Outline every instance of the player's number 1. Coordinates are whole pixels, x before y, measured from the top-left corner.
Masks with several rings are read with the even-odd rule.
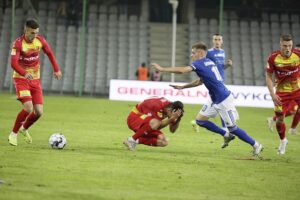
[[[215,66],[212,67],[212,72],[214,73],[216,78],[218,79],[216,80],[223,81],[222,77],[219,72],[217,67]]]

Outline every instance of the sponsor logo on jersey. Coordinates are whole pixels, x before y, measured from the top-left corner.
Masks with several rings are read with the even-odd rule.
[[[39,59],[39,55],[35,56],[29,57],[20,57],[20,60],[29,61],[33,61]]]
[[[298,72],[298,68],[294,69],[296,70],[290,71],[277,71],[277,74],[280,75],[288,76],[293,74],[297,72]]]

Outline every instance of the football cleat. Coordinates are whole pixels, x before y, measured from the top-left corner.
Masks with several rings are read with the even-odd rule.
[[[288,132],[289,134],[296,135],[298,134],[296,129],[290,128]]]
[[[282,140],[281,139],[280,143],[277,153],[279,155],[281,155],[285,154],[286,145],[288,144],[288,140],[286,138]]]
[[[127,149],[132,151],[135,150],[136,144],[137,144],[135,140],[131,137],[127,138],[124,142],[123,140],[123,144],[127,147]]]
[[[13,146],[17,146],[17,134],[13,133],[11,133],[8,138],[8,140],[9,144]]]
[[[262,152],[264,148],[263,147],[261,144],[258,144],[253,146],[253,150],[252,155],[254,156],[258,156],[260,152]]]
[[[25,142],[29,144],[33,143],[32,142],[32,138],[29,133],[27,129],[24,129],[22,126],[19,131],[19,133],[21,133],[24,137]]]
[[[273,120],[273,117],[268,117],[270,118],[267,118],[268,127],[271,132],[273,132],[273,128],[276,122],[276,121]]]
[[[200,133],[199,127],[196,122],[197,121],[193,120],[190,122],[194,131],[198,133],[199,131]]]
[[[225,137],[224,135],[224,142],[221,147],[222,148],[226,148],[228,146],[229,142],[235,139],[235,136],[232,134],[230,132],[228,137]]]

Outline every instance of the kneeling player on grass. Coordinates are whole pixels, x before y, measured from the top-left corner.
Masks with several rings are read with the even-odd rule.
[[[123,143],[129,150],[134,150],[137,144],[142,144],[150,146],[158,146],[163,147],[168,145],[168,141],[166,137],[160,130],[165,127],[169,125],[169,129],[173,134],[177,129],[184,111],[182,102],[178,101],[172,102],[162,97],[154,97],[145,100],[135,106],[132,110],[128,116],[127,120],[127,124],[129,128],[135,132],[135,134],[125,140]]]

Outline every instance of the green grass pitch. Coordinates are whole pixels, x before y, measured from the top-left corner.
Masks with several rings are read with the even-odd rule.
[[[287,200],[300,198],[300,135],[287,135],[289,142],[285,156],[277,156],[276,151],[279,144],[277,133],[268,131],[265,119],[273,114],[272,109],[250,108],[238,108],[240,116],[239,126],[264,145],[265,149],[261,155],[262,159],[251,160],[251,147],[237,139],[233,141],[227,149],[221,149],[222,138],[203,129],[198,133],[193,132],[190,122],[200,109],[201,105],[185,105],[185,115],[177,132],[173,135],[164,128],[164,132],[170,140],[168,147],[158,148],[138,145],[136,152],[130,152],[122,145],[122,141],[133,133],[127,128],[126,121],[127,114],[136,103],[132,102],[110,101],[106,99],[53,96],[44,96],[44,115],[30,130],[33,140],[33,144],[27,145],[20,134],[18,147],[9,146],[7,139],[17,113],[22,106],[15,99],[14,95],[0,94],[0,200],[33,200],[37,199],[48,200],[68,199],[73,200],[111,200],[167,200],[252,200],[256,199],[269,200]],[[53,150],[48,145],[48,139],[51,133],[61,132],[66,136],[68,143],[64,150]],[[287,119],[287,128],[289,128],[291,119]],[[213,119],[214,122],[219,124],[219,119]]]

